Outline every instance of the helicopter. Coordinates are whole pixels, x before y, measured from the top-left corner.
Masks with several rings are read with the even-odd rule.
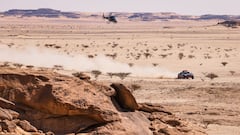
[[[110,16],[105,16],[103,12],[103,17],[102,15],[103,19],[107,19],[109,23],[110,22],[117,23],[116,17],[114,15],[113,16],[111,12],[109,15]]]

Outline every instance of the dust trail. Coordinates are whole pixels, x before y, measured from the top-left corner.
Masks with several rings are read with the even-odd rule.
[[[27,65],[33,65],[39,67],[46,67],[51,68],[55,65],[60,65],[64,67],[64,69],[69,70],[84,71],[99,70],[104,73],[111,72],[116,72],[114,73],[123,72],[127,72],[131,73],[131,76],[146,77],[167,77],[171,78],[175,77],[176,74],[169,71],[165,69],[154,67],[147,67],[137,66],[129,67],[129,65],[125,63],[121,63],[113,60],[104,56],[98,56],[92,59],[82,55],[72,56],[67,55],[65,54],[61,54],[53,50],[41,49],[42,48],[31,47],[23,49],[8,48],[7,46],[1,44],[0,49],[0,61],[5,62],[5,61],[24,64]]]

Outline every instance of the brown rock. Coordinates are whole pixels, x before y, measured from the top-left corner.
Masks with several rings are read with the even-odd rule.
[[[7,113],[8,112],[12,117],[12,119],[17,119],[19,117],[19,113],[15,111],[9,109],[5,109]]]
[[[8,109],[15,109],[16,108],[14,103],[7,100],[1,97],[0,98],[0,107]],[[6,88],[2,86],[1,88],[0,86],[0,89],[4,89]]]
[[[94,84],[94,85],[87,81],[77,80],[71,77],[55,74],[57,73],[43,73],[40,78],[38,74],[32,73],[17,72],[9,70],[6,71],[0,70],[0,97],[1,97],[15,103],[16,109],[21,111],[20,118],[25,119],[31,122],[34,126],[39,128],[46,132],[47,131],[52,131],[56,133],[63,133],[82,132],[78,129],[84,129],[96,125],[116,121],[120,119],[115,108],[112,104],[111,98],[107,96],[102,92],[105,87],[102,87],[98,84]],[[62,80],[61,82],[55,80],[56,77]]]
[[[7,112],[7,110],[0,107],[0,119],[3,120],[12,120],[13,118],[13,117],[9,112],[8,110]]]
[[[114,83],[110,85],[111,87],[115,89],[116,93],[115,99],[120,106],[124,109],[131,111],[134,111],[138,109],[138,105],[134,97],[128,88],[127,88],[122,84],[118,83]]]
[[[0,121],[0,127],[1,125],[3,132],[5,130],[9,132],[15,132],[16,127],[17,127],[15,123],[12,121],[6,120],[2,120],[4,121]]]
[[[37,132],[38,130],[27,121],[25,120],[21,120],[23,121],[20,121],[16,124],[19,126],[24,130],[28,132]]]
[[[120,113],[121,121],[119,121],[107,124],[97,128],[90,132],[90,133],[94,134],[98,134],[115,135],[123,135],[127,134],[132,135],[152,135],[152,131],[148,128],[150,123],[146,117],[140,112],[138,111],[134,111],[136,112],[122,112]]]
[[[95,134],[112,134],[116,135],[123,134],[137,135],[142,134],[146,135],[159,134],[195,134],[199,134],[192,130],[186,130],[187,125],[169,112],[159,105],[151,104],[141,104],[138,106],[135,99],[129,90],[123,84],[114,84],[110,85],[116,90],[111,89],[96,82],[83,80],[72,77],[62,75],[48,71],[36,71],[31,69],[25,70],[2,68],[0,66],[0,98],[0,104],[2,108],[2,112],[5,120],[0,122],[0,127],[7,132],[11,132],[13,134],[27,134],[31,131],[31,134],[42,134],[36,128],[40,129],[44,132],[52,131],[53,134],[76,134],[80,133]],[[7,118],[9,114],[13,117],[11,119]],[[126,112],[130,110],[135,112]],[[116,97],[112,95],[116,93]]]
[[[147,103],[140,103],[139,106],[139,110],[142,111],[151,113],[154,112],[161,112],[165,113],[169,115],[172,115],[172,113],[168,111],[162,106],[157,104]]]

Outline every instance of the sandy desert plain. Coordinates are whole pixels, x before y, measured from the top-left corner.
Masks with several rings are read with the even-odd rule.
[[[210,135],[240,135],[240,46],[240,28],[229,28],[217,25],[218,20],[197,21],[185,20],[155,21],[152,22],[120,20],[117,24],[107,23],[100,18],[83,18],[77,19],[55,18],[37,18],[31,17],[27,18],[7,17],[2,17],[0,20],[0,61],[2,65],[7,62],[19,63],[36,67],[54,67],[52,70],[65,74],[71,75],[72,72],[81,71],[85,71],[95,80],[94,76],[91,74],[91,70],[98,70],[103,73],[97,77],[97,82],[107,85],[113,82],[120,82],[134,89],[133,94],[138,102],[144,102],[159,103],[175,114],[180,118],[195,124],[201,127]],[[195,74],[195,79],[180,80],[176,79],[177,73],[183,70],[188,70]],[[111,78],[108,74],[112,72],[119,72],[132,73],[122,80],[115,76]],[[218,77],[211,79],[205,76],[210,73],[215,73]]]

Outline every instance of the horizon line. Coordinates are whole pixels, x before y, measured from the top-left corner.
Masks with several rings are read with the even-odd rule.
[[[211,15],[217,15],[222,16],[226,15],[231,16],[240,16],[239,14],[217,14],[211,13],[201,14],[195,15],[197,14],[188,14],[180,13],[172,11],[81,11],[77,10],[79,11],[62,10],[53,8],[42,7],[40,8],[15,8],[4,10],[0,10],[0,13],[6,12],[12,10],[33,10],[46,9],[57,10],[63,12],[78,12],[93,13],[105,12],[109,13],[113,12],[111,13],[174,13],[180,15],[185,15],[196,16]]]

